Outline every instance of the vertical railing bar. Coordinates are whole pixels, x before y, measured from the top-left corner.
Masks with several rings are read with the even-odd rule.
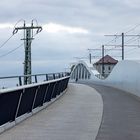
[[[25,91],[25,89],[23,89],[23,90],[20,95],[20,96],[17,107],[15,115],[15,119],[16,119],[19,111],[19,106],[20,108],[21,101],[23,94]]]
[[[65,84],[66,82],[64,78],[63,85],[63,91],[61,92],[64,92],[65,88]]]
[[[48,91],[50,84],[50,82],[47,86],[43,100],[43,101],[42,105],[43,103],[44,105],[45,101]]]
[[[65,91],[67,87],[67,79],[65,79],[64,82],[64,86],[63,91]]]
[[[58,88],[58,94],[57,95],[61,94],[60,93],[60,89],[61,81],[59,81],[58,85],[59,83]]]
[[[62,79],[61,82],[60,93],[62,93],[63,81]]]
[[[52,99],[55,89],[56,84],[57,82],[54,83],[54,84],[52,93],[51,98]]]
[[[63,88],[62,91],[63,89],[62,93],[65,89],[65,78],[63,81]]]
[[[19,78],[19,86],[22,86],[22,80],[20,75]]]
[[[35,103],[37,94],[40,87],[39,85],[36,90],[33,102],[31,110],[31,112],[34,108]]]
[[[37,75],[35,75],[35,83],[37,83]]]
[[[59,78],[61,78],[60,72],[59,74]]]
[[[61,82],[59,83],[61,83],[59,88],[60,92],[61,93],[62,93],[62,89],[63,81],[62,79]]]
[[[67,88],[67,80],[69,79],[65,79],[64,90]]]
[[[53,79],[55,79],[55,74],[53,74]]]
[[[65,89],[68,87],[68,83],[69,79],[67,77],[66,82]]]
[[[48,81],[48,74],[46,74],[46,81]]]
[[[55,98],[56,98],[58,92],[59,82],[60,81],[56,81],[55,90],[53,90],[57,93],[53,93],[55,94]],[[54,95],[53,95],[53,96],[54,96]]]

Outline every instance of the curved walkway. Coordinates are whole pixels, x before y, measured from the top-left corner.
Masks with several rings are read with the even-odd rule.
[[[24,121],[11,129],[5,132],[0,135],[0,140],[93,140],[96,138],[102,118],[103,104],[102,100],[101,95],[97,93],[94,89],[90,87],[85,85],[75,84],[69,84],[68,90],[66,94],[65,94],[58,100],[45,109],[33,116]]]
[[[90,82],[86,82],[85,84],[87,84],[94,88],[102,95],[104,107],[102,124],[101,125],[97,138],[97,140],[140,140],[140,98],[125,92],[114,88],[96,85]]]

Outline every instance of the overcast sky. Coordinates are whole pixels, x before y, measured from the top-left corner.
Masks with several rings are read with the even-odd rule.
[[[106,37],[103,35],[112,34],[119,34],[122,32],[126,32],[140,23],[140,19],[139,15],[140,11],[140,0],[108,0],[110,1],[102,0],[11,0],[5,0],[0,2],[0,44],[1,44],[12,35],[13,28],[17,21],[24,19],[29,25],[32,19],[36,19],[39,25],[43,26],[43,31],[34,38],[32,45],[32,59],[33,63],[32,67],[33,73],[43,73],[52,72],[65,71],[65,68],[68,68],[71,62],[75,61],[74,57],[87,57],[88,53],[87,48],[100,48],[104,44],[113,39],[112,37]],[[8,52],[17,47],[23,42],[20,40],[23,36],[22,31],[15,34],[4,47],[0,48],[0,62],[1,67],[0,72],[0,76],[23,74],[24,51],[24,47],[20,48],[14,52],[4,57],[1,56]],[[135,49],[126,53],[126,59],[140,59],[140,49]],[[140,34],[140,28],[139,26],[134,30],[132,30],[129,34]],[[96,52],[92,51],[92,55],[99,55],[102,53],[100,51]],[[110,43],[121,43],[121,39],[117,39]],[[120,52],[108,52],[112,55],[120,55]],[[130,42],[130,44],[139,44],[139,39],[134,42]],[[17,26],[22,26],[24,22],[20,22]],[[128,40],[131,38],[126,38],[124,39]]]

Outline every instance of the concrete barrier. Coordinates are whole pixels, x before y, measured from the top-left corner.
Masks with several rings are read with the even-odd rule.
[[[110,75],[106,79],[102,80],[97,78],[97,77],[92,74],[92,78],[91,79],[94,83],[108,86],[116,88],[123,90],[127,92],[129,92],[140,97],[140,61],[136,61],[124,60],[125,61],[120,61],[114,68]]]

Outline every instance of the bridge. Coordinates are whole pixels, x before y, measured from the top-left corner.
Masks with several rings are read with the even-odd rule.
[[[58,76],[53,75],[53,79],[46,79],[41,82],[38,82],[38,75],[33,75],[35,82],[28,85],[22,85],[22,76],[18,77],[20,83],[18,87],[1,89],[0,92],[0,133],[0,139],[5,140],[17,140],[15,139],[29,140],[33,139],[38,140],[42,139],[53,140],[116,140],[140,140],[140,97],[140,77],[139,73],[140,69],[140,63],[136,61],[129,61],[125,60],[118,63],[108,77],[100,76],[94,73],[93,66],[82,61],[77,62],[74,66],[70,75],[66,74],[57,74]]]

